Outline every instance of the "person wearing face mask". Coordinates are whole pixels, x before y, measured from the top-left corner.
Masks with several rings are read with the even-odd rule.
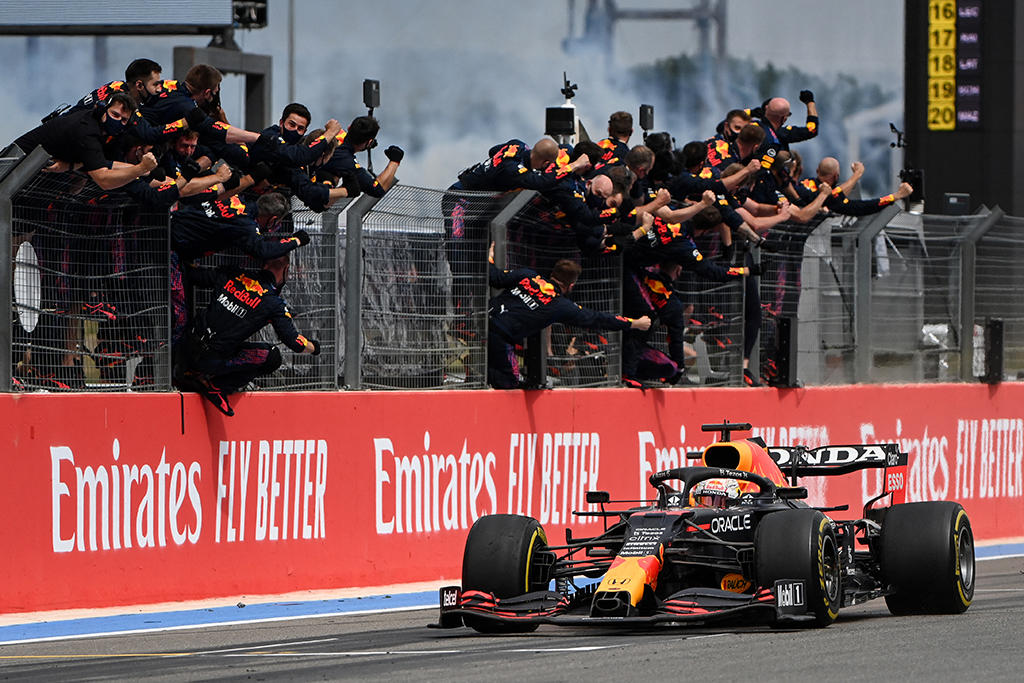
[[[354,171],[343,176],[344,183],[342,188],[329,187],[323,183],[314,183],[304,169],[331,152],[335,139],[342,130],[337,120],[332,119],[316,134],[304,139],[312,117],[308,109],[300,103],[291,103],[283,110],[279,123],[263,130],[257,143],[250,147],[249,158],[251,164],[264,163],[271,170],[267,180],[273,190],[292,194],[302,200],[312,211],[323,212],[339,197],[355,197],[361,192]]]
[[[314,183],[335,182],[353,173],[358,181],[360,191],[370,196],[380,198],[394,185],[397,170],[404,157],[404,152],[400,147],[393,145],[387,148],[384,153],[388,160],[388,164],[380,174],[375,176],[356,161],[355,154],[376,147],[380,124],[376,119],[370,116],[360,116],[353,120],[347,131],[342,131],[334,137],[339,143],[329,160],[314,171]]]
[[[125,71],[125,79],[121,81],[113,81],[98,88],[82,98],[72,107],[66,111],[64,115],[84,109],[91,109],[101,105],[114,93],[121,92],[130,95],[137,105],[137,110],[131,118],[128,125],[135,136],[145,144],[156,145],[167,141],[186,126],[184,120],[172,122],[162,126],[151,125],[142,115],[143,108],[156,100],[162,90],[162,67],[153,60],[141,58],[131,62]]]
[[[281,365],[282,356],[275,344],[247,341],[270,322],[281,342],[296,353],[318,355],[322,351],[320,342],[306,338],[299,333],[281,293],[288,279],[290,257],[286,254],[263,262],[260,272],[247,274],[238,267],[199,271],[193,278],[194,285],[213,288],[210,304],[197,318],[187,337],[186,346],[187,370],[177,373],[175,378],[182,387],[195,389],[228,417],[235,414],[228,401],[228,396],[239,391],[255,378],[272,373]]]
[[[126,93],[118,92],[109,96],[103,105],[52,118],[17,139],[14,143],[27,154],[40,145],[54,158],[45,171],[60,172],[82,169],[105,191],[121,187],[140,176],[147,174],[157,165],[156,158],[149,152],[136,164],[109,160],[107,150],[116,155],[116,143],[137,108],[135,101]]]
[[[260,138],[260,134],[229,125],[220,104],[220,90],[223,77],[219,70],[207,64],[197,64],[189,70],[184,81],[165,80],[160,83],[158,94],[146,103],[142,111],[143,116],[152,126],[161,127],[183,121],[190,128],[199,132],[201,143],[214,148],[215,152],[237,166],[245,165],[245,158],[239,154],[237,145],[254,143]],[[232,144],[236,149],[225,149]]]

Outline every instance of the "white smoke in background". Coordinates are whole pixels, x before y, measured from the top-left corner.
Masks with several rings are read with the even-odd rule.
[[[462,10],[410,4],[402,16],[384,16],[390,10],[345,4],[352,21],[326,19],[337,8],[332,2],[296,3],[300,30],[296,50],[296,99],[310,107],[317,127],[333,116],[346,125],[353,117],[367,113],[361,102],[363,78],[375,78],[381,81],[381,107],[374,112],[383,126],[373,165],[384,167],[383,148],[396,143],[408,152],[398,175],[404,184],[443,189],[456,180],[459,171],[485,158],[489,147],[515,137],[532,144],[543,135],[545,107],[562,105],[562,71],[580,88],[573,101],[591,137],[604,138],[609,114],[622,109],[636,114],[641,103],[655,105],[655,131],[670,131],[680,147],[691,139],[707,139],[729,108],[758,106],[763,98],[752,73],[708,66],[702,73],[638,90],[634,71],[595,51],[567,55],[560,46],[566,31],[561,3],[522,5],[523,11],[474,8],[475,16],[457,16]],[[0,122],[1,145],[39,124],[39,119],[62,102],[72,103],[102,83],[123,77],[123,69],[131,60],[144,55],[164,64],[164,78],[172,78],[172,47],[180,45],[205,46],[208,37],[110,37],[107,42],[106,67],[97,67],[93,39],[66,37],[2,37],[0,55],[7,67],[0,72],[0,85],[8,95],[5,116]],[[838,98],[830,102],[821,87],[816,87],[823,131],[817,140],[799,144],[810,174],[822,155],[837,156],[846,168],[850,164],[843,118],[875,102],[859,104],[848,99],[856,90],[845,79],[817,80]],[[244,50],[274,56],[274,103],[269,123],[274,123],[287,100],[287,18],[283,3],[272,3],[269,28],[235,35]],[[888,139],[876,136],[868,175],[863,183],[865,194],[881,194],[894,188],[887,159]],[[797,99],[798,91],[811,85],[798,80],[793,70],[780,70],[773,93],[788,97],[793,105],[793,123],[804,123],[804,107]],[[223,100],[231,121],[242,122],[241,78],[226,79]],[[886,83],[891,97],[901,97],[898,84]],[[530,12],[542,7],[547,10],[543,23]],[[637,120],[632,145],[642,140]],[[679,42],[680,53],[693,47]]]

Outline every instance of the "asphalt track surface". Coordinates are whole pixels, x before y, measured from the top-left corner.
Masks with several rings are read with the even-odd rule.
[[[957,681],[1019,681],[1024,679],[1024,557],[978,561],[976,599],[966,614],[956,616],[890,617],[881,599],[842,611],[836,623],[824,630],[784,631],[761,627],[695,628],[660,628],[641,632],[542,626],[532,635],[487,637],[466,629],[440,631],[426,628],[436,617],[436,610],[403,609],[170,629],[151,632],[79,637],[0,645],[0,680],[33,681],[295,681],[350,680],[411,683],[423,681],[637,681],[641,680],[826,682],[831,681]]]

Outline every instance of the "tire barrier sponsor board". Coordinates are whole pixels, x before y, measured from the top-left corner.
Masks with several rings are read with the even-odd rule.
[[[587,490],[609,490],[613,501],[652,496],[646,479],[652,472],[687,465],[686,453],[710,444],[714,436],[699,429],[706,422],[749,421],[769,445],[830,445],[895,442],[910,455],[904,486],[907,501],[956,500],[964,504],[978,541],[1024,536],[1024,410],[1024,385],[1005,383],[996,388],[970,385],[864,386],[756,392],[739,389],[637,391],[600,389],[523,392],[421,393],[252,394],[236,399],[237,416],[225,419],[195,395],[0,395],[3,433],[9,436],[0,463],[5,492],[0,501],[0,548],[6,561],[0,571],[0,612],[107,606],[439,580],[459,580],[465,535],[478,517],[499,512],[535,516],[557,543],[569,525],[578,536],[600,530],[600,518],[572,516],[572,511],[598,509],[584,498]],[[867,470],[839,477],[802,479],[812,505],[851,504],[850,518],[883,490],[883,470]]]

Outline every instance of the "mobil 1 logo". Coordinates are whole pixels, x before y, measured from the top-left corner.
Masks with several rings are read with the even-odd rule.
[[[801,580],[777,580],[775,585],[776,607],[779,614],[806,614],[805,593],[805,582]]]

